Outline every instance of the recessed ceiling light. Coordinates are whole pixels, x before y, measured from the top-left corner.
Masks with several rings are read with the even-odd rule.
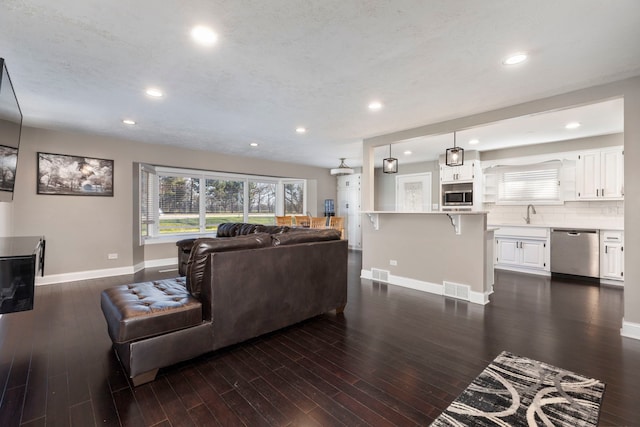
[[[382,103],[378,101],[374,101],[370,103],[369,102],[368,108],[373,111],[377,111],[381,109],[382,107]]]
[[[411,155],[412,153],[412,151],[408,150],[407,150],[402,154],[407,155]]]
[[[122,123],[129,125],[134,125],[137,123],[133,120],[129,119],[124,119],[123,118]]]
[[[564,127],[567,129],[575,129],[581,126],[582,125],[578,122],[570,122]]]
[[[253,147],[257,147],[259,144],[255,142],[253,142],[249,144],[251,145],[249,146]]]
[[[469,144],[471,145],[475,145],[479,143],[480,141],[477,139],[471,139],[470,141],[469,139]]]
[[[299,134],[303,134],[307,132],[306,128],[302,127],[298,127],[297,126],[296,131]]]
[[[160,89],[154,88],[149,88],[146,90],[146,94],[149,96],[157,98],[163,97],[163,93]]]
[[[513,65],[521,63],[527,60],[528,57],[526,53],[524,53],[520,52],[509,56],[503,62],[504,65]]]
[[[192,38],[198,43],[205,46],[210,46],[216,43],[218,36],[211,28],[204,26],[196,26],[192,29],[191,34]]]

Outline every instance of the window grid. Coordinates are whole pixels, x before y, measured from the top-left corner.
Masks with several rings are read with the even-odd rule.
[[[231,222],[248,222],[264,224],[275,224],[275,215],[289,203],[292,213],[304,212],[306,181],[264,177],[259,179],[245,175],[196,171],[140,165],[140,232],[141,242],[158,237],[185,234],[214,233],[220,223]],[[295,194],[294,204],[287,200],[285,186]]]

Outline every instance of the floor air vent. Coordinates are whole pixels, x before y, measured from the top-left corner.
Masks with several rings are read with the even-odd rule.
[[[372,278],[374,281],[387,282],[389,281],[389,271],[385,270],[377,269],[373,268],[371,269],[372,273]]]
[[[470,300],[470,286],[466,285],[457,284],[457,283],[443,281],[444,289],[444,295],[450,297],[461,299],[468,301]]]

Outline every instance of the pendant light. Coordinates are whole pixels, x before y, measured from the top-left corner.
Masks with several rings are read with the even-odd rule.
[[[389,146],[389,158],[385,158],[383,161],[383,171],[384,173],[393,174],[398,172],[398,159],[396,158],[391,157],[391,143]]]
[[[330,174],[339,176],[342,175],[346,175],[353,174],[354,172],[355,171],[344,163],[345,159],[346,158],[340,158],[341,162],[338,168],[334,168],[330,170]]]
[[[446,166],[462,166],[464,163],[464,149],[456,146],[456,133],[454,130],[453,134],[454,140],[454,144],[453,148],[448,148],[446,151]]]

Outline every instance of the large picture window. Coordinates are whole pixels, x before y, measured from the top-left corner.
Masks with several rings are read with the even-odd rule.
[[[268,225],[275,224],[275,214],[303,214],[306,210],[305,190],[306,180],[297,180],[189,170],[140,165],[140,229],[141,243],[158,239],[164,240],[173,236],[208,234],[215,233],[219,224],[229,222],[248,222]]]

